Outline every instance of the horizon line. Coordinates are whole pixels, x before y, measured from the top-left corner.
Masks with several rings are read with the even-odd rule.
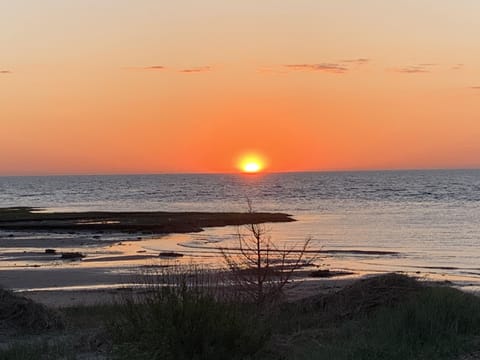
[[[367,169],[339,169],[317,170],[303,170],[281,171],[263,171],[256,173],[245,173],[240,171],[222,172],[150,172],[133,172],[92,173],[57,173],[35,174],[0,174],[0,178],[7,177],[57,177],[80,176],[137,176],[168,175],[233,175],[256,176],[276,174],[312,173],[336,173],[369,172],[375,172],[428,171],[459,171],[480,170],[480,167],[457,167],[449,168],[436,167],[434,168],[389,168]]]

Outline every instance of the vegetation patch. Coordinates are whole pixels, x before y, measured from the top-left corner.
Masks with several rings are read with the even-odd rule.
[[[16,332],[36,332],[61,328],[63,325],[62,319],[58,313],[44,306],[24,297],[19,296],[8,290],[0,289],[0,331],[9,333]]]
[[[264,344],[269,335],[254,309],[244,305],[218,301],[213,297],[196,290],[185,287],[178,289],[164,287],[149,295],[144,303],[139,304],[131,300],[124,304],[118,318],[111,322],[109,327],[113,342],[113,357],[121,359],[213,359],[244,359],[257,353]]]
[[[250,303],[230,292],[218,293],[218,287],[223,279],[212,280],[211,274],[197,268],[190,272],[173,274],[166,269],[159,269],[160,275],[147,291],[135,293],[116,304],[62,309],[65,327],[59,329],[42,320],[51,311],[28,301],[32,314],[24,317],[2,316],[10,321],[11,326],[27,329],[43,329],[43,336],[22,342],[15,336],[9,346],[0,347],[0,359],[74,359],[78,358],[101,359],[257,359],[275,360],[279,359],[391,360],[410,359],[468,360],[477,358],[480,345],[480,298],[446,286],[428,286],[404,275],[390,274],[360,280],[333,294],[318,296],[290,303],[278,303],[259,306],[255,301]]]
[[[425,286],[411,278],[396,274],[388,274],[359,281],[335,294],[310,298],[305,301],[284,305],[274,325],[278,330],[268,346],[268,359],[349,359],[353,360],[392,359],[455,359],[463,354],[467,354],[480,349],[480,298],[449,287],[433,286]]]

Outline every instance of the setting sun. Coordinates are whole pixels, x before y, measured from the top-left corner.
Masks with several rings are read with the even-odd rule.
[[[246,172],[253,173],[257,172],[261,169],[261,165],[259,163],[253,162],[249,162],[244,165],[243,170]]]
[[[241,158],[239,162],[239,169],[244,172],[247,173],[256,173],[261,171],[265,167],[264,162],[261,158],[255,155],[249,155]]]

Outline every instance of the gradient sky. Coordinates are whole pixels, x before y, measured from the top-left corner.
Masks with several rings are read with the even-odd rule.
[[[267,159],[269,171],[480,167],[480,0],[403,0],[399,1],[359,0],[203,0],[177,1],[139,0],[0,0],[0,175],[95,173],[234,172],[239,155],[255,152]]]

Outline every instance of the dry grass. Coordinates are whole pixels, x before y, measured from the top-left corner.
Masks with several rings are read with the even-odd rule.
[[[24,297],[16,295],[10,291],[4,289],[0,289],[0,331],[5,332],[36,332],[40,331],[58,329],[64,325],[59,313],[44,306]]]

